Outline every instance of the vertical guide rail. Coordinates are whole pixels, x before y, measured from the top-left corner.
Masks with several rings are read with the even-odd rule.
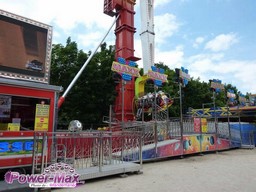
[[[32,174],[35,174],[37,167],[37,160],[38,162],[37,156],[38,150],[37,137],[36,132],[34,132],[34,136],[33,147],[32,162]]]
[[[202,156],[202,137],[203,139],[202,132],[202,117],[200,117],[200,153]]]
[[[77,152],[76,144],[79,140],[80,142],[80,138],[77,137],[77,133],[73,132],[72,135],[73,145],[74,143],[73,148],[73,157],[71,161],[72,165],[74,166],[75,161]]]
[[[227,102],[227,114],[228,124],[229,138],[229,143],[230,147],[229,145],[230,149],[232,146],[232,140],[231,131],[230,122],[229,111],[229,107]]]
[[[169,113],[169,109],[167,106],[167,115],[166,124],[168,137],[171,135],[169,134],[170,132],[170,126]]]
[[[82,73],[87,65],[91,60],[93,56],[94,56],[98,49],[101,45],[105,39],[116,22],[119,17],[119,15],[117,15],[117,16],[109,29],[105,35],[102,40],[96,48],[89,57],[86,61],[82,67],[76,75],[62,96],[59,98],[58,103],[58,108],[60,108],[65,99],[66,96],[71,89]]]
[[[99,172],[102,172],[103,161],[104,157],[103,148],[104,147],[103,144],[103,140],[104,136],[102,130],[99,135],[99,161],[98,159],[99,165]]]
[[[239,126],[240,140],[240,147],[242,147],[242,142],[243,144],[242,137],[242,130],[241,121],[240,112],[238,109],[238,111],[239,115],[238,113],[239,122]],[[239,105],[238,108],[239,110]]]
[[[157,153],[158,153],[157,149],[158,143],[158,139],[157,126],[157,121],[155,121],[154,124],[154,136],[155,150],[155,159],[157,157]]]
[[[38,169],[38,159],[39,161],[38,156],[38,141],[37,143],[39,136],[37,136],[37,132],[34,132],[34,136],[33,147],[32,162],[32,174],[35,174]],[[38,188],[34,188],[34,192],[37,192],[38,190]],[[43,156],[41,156],[42,160],[43,162]],[[42,151],[43,153],[43,148]]]
[[[113,141],[112,137],[113,139],[113,134],[111,130],[109,140],[109,158],[110,164],[112,164],[113,158],[112,157],[112,153]]]
[[[42,144],[41,152],[40,154],[39,150],[40,134],[36,132],[34,132],[33,150],[32,157],[32,174],[36,174],[34,173],[39,172],[41,173],[43,171],[44,165],[47,165],[47,159],[48,155],[47,149],[48,151],[47,140],[47,134],[45,131],[43,134],[42,141],[41,146]],[[40,160],[39,155],[41,155],[41,162],[39,162]],[[40,165],[40,168],[37,167]],[[42,164],[39,164],[40,163]]]
[[[112,131],[112,105],[110,105],[109,112],[109,121],[108,125],[111,131]]]
[[[183,139],[184,130],[183,129],[183,116],[182,112],[183,114],[182,107],[182,87],[181,89],[182,84],[180,83],[179,82],[179,87],[180,101],[180,128],[181,142],[182,151],[182,155],[184,154],[184,150]]]
[[[124,144],[125,140],[124,136],[125,138],[124,133],[124,129],[122,129],[121,134],[121,162],[122,162],[124,158],[124,153],[125,147]]]
[[[125,101],[124,96],[125,89],[126,81],[125,82],[122,78],[122,85],[121,89],[122,97],[122,102],[121,106],[122,110],[122,114],[120,115],[122,115],[121,119],[122,123],[122,128],[124,128],[124,99]]]
[[[43,134],[42,146],[41,159],[41,168],[40,170],[41,174],[44,168],[44,165],[47,165],[47,154],[46,156],[47,152],[47,135],[45,131]]]
[[[157,148],[158,142],[157,127],[157,110],[156,97],[156,93],[157,87],[158,86],[154,85],[154,105],[152,113],[154,122],[154,134],[155,150],[155,159],[157,156],[157,152],[158,154]]]
[[[144,126],[142,126],[142,130],[139,130],[139,160],[141,167],[143,163],[143,154],[142,150],[144,135]]]
[[[214,114],[214,120],[215,130],[216,134],[215,132],[216,136],[216,153],[218,153],[218,134],[219,136],[218,131],[218,126],[216,113],[216,109],[215,96],[215,91],[213,91],[213,98],[212,96],[213,100]]]
[[[253,131],[249,131],[249,141],[250,149],[253,149],[255,147],[254,138],[254,132]]]

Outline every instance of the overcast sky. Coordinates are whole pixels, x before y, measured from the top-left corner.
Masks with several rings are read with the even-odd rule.
[[[256,93],[256,0],[155,0],[155,5],[154,9],[155,13],[155,51],[156,55],[155,62],[162,62],[171,69],[179,68],[182,66],[188,69],[192,78],[199,78],[203,81],[207,82],[211,79],[220,79],[225,84],[231,84],[244,94],[247,92]],[[114,18],[108,16],[103,13],[103,0],[71,0],[73,1],[61,0],[0,0],[0,8],[7,11],[39,21],[53,26],[53,44],[60,43],[64,45],[68,37],[77,42],[78,48],[86,52],[94,50],[112,23]],[[140,25],[139,0],[135,6],[135,23],[137,30],[135,37],[135,56],[142,58],[140,36]],[[113,29],[106,40],[109,45],[114,44],[115,40],[114,29]],[[139,66],[142,67],[142,62],[138,62]]]

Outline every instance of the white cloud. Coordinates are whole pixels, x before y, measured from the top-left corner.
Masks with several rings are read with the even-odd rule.
[[[205,49],[208,49],[215,52],[222,51],[229,49],[232,45],[238,42],[238,40],[237,35],[233,33],[228,33],[230,34],[222,34],[217,36],[212,40],[207,43],[205,47]]]
[[[59,32],[58,32],[54,30],[53,31],[53,39],[52,43],[55,44],[61,43],[57,41],[55,40],[57,39],[62,36],[61,35]]]
[[[193,63],[197,61],[208,60],[208,59],[214,61],[219,61],[224,58],[224,54],[220,53],[216,53],[212,54],[200,54],[191,56],[188,60],[189,63]]]
[[[175,15],[167,13],[166,13],[163,15],[155,16],[155,34],[156,32],[155,41],[158,43],[165,43],[165,40],[173,35],[173,33],[177,31],[181,24],[179,23],[178,22]]]
[[[172,50],[167,50],[163,48],[173,35],[174,33],[178,32],[182,24],[178,20],[175,15],[168,13],[164,13],[155,17],[155,40],[156,44],[155,55],[155,63],[162,62],[172,69],[186,65],[185,67],[189,69],[191,76],[195,78],[199,77],[204,81],[214,78],[220,79],[225,83],[231,83],[241,91],[256,92],[255,84],[256,80],[255,72],[256,60],[249,61],[235,60],[226,60],[222,51],[226,50],[239,41],[237,34],[233,33],[221,34],[217,36],[207,43],[204,36],[197,37],[193,43],[194,48],[205,44],[205,51],[210,50],[218,54],[205,54],[195,55],[187,59],[182,46],[178,46]],[[53,43],[64,43],[59,40],[66,40],[69,35],[73,40],[78,42],[78,47],[86,52],[94,49],[96,45],[100,42],[104,34],[110,26],[114,19],[108,16],[103,13],[103,0],[98,0],[93,2],[78,0],[69,1],[33,0],[0,0],[0,5],[1,9],[48,24],[53,25]],[[135,56],[142,57],[141,44],[138,32],[135,36],[134,46],[135,50]],[[154,0],[155,7],[159,9],[167,5],[173,0]],[[114,44],[115,36],[112,29],[107,39],[107,44]],[[138,0],[134,10],[138,10],[139,4]],[[137,63],[142,67],[142,60]],[[137,17],[137,22],[140,23],[140,18]],[[140,13],[135,14],[138,17]],[[134,26],[138,29],[140,26]]]
[[[0,7],[5,10],[48,24],[53,25],[53,30],[54,34],[53,41],[56,43],[65,43],[67,37],[71,36],[73,41],[77,41],[79,33],[79,40],[82,40],[82,45],[91,45],[93,40],[99,43],[102,37],[98,33],[104,34],[113,22],[114,18],[104,14],[103,11],[103,0],[99,0],[89,3],[81,0],[65,1],[37,0],[38,1],[28,0],[21,1],[19,0],[8,1],[10,0],[0,0]],[[166,38],[172,36],[178,29],[180,25],[177,21],[176,16],[168,13],[160,16],[155,16],[156,46],[160,45],[165,42]],[[171,0],[155,0],[155,7],[172,2]],[[139,2],[134,7],[139,8]],[[91,39],[87,39],[90,35]],[[80,46],[80,42],[78,42],[78,46]],[[89,42],[84,42],[85,39]],[[137,28],[140,26],[134,26]],[[114,34],[113,29],[112,32]]]
[[[22,1],[16,0],[11,1],[5,0],[1,0],[0,5],[1,9],[38,21],[48,24],[53,26],[53,43],[65,43],[67,38],[71,36],[72,41],[76,41],[79,47],[85,51],[91,50],[99,44],[105,34],[115,19],[103,13],[103,0],[98,0],[91,3],[82,0],[64,1],[38,0],[37,1],[31,0],[26,0]],[[113,43],[112,39],[114,35],[113,28],[107,39],[111,39],[111,43]]]
[[[156,7],[159,6],[170,3],[172,0],[155,0],[154,3],[155,8]]]
[[[162,62],[166,65],[171,69],[180,68],[182,65],[184,60],[183,56],[184,57],[183,47],[182,46],[178,46],[173,50],[160,51],[160,50],[156,48],[155,51],[155,58],[154,62],[157,63]],[[142,48],[141,41],[138,39],[136,39],[134,43],[135,51],[135,56],[136,56],[142,59],[138,61],[137,62],[139,68],[143,68]]]
[[[203,37],[197,37],[194,42],[193,45],[194,48],[198,48],[200,44],[201,45],[205,40],[205,38]]]
[[[218,79],[222,80],[222,83],[227,84],[231,84],[237,87],[237,89],[245,94],[247,92],[255,93],[256,89],[253,85],[256,81],[256,77],[254,74],[254,69],[256,65],[256,60],[249,61],[235,60],[224,60],[224,54],[203,54],[201,55],[196,55],[188,59],[190,64],[188,68],[190,69],[190,75],[195,78],[200,77],[201,80],[207,82],[211,79]]]
[[[183,48],[182,46],[178,46],[173,50],[161,51],[158,49],[156,49],[156,54],[155,63],[163,62],[166,65],[171,69],[180,68],[182,66],[183,66],[184,55]]]
[[[135,48],[134,56],[140,58],[141,58],[141,60],[137,61],[137,63],[139,67],[139,68],[143,68],[143,64],[142,60],[143,60],[142,55],[142,49],[141,40],[139,39],[135,39],[134,42],[134,50]]]
[[[95,47],[101,42],[96,41],[102,37],[102,36],[101,32],[95,32],[93,33],[88,33],[84,35],[80,34],[79,36],[78,34],[78,39],[80,43],[83,47]]]
[[[104,29],[109,27],[113,18],[108,16],[103,13],[103,0],[98,0],[91,3],[79,0],[67,1],[62,1],[40,0],[35,1],[31,0],[26,0],[25,2],[17,0],[10,1],[6,1],[2,0],[0,3],[0,7],[5,10],[20,15],[39,21],[49,24],[52,24],[59,28],[60,28],[64,31],[70,31],[75,28],[79,24],[83,25],[87,28],[91,28],[96,26]]]

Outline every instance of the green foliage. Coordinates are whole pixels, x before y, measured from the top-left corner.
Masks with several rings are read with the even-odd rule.
[[[198,109],[198,108],[202,108],[202,104],[205,103],[211,103],[212,101],[212,93],[210,90],[209,84],[205,82],[200,82],[200,78],[196,79],[191,78],[191,82],[190,80],[188,84],[183,90],[184,94],[184,99],[183,97],[184,103],[184,108],[187,109],[190,107]]]
[[[189,110],[189,108],[199,109],[202,108],[202,107],[204,103],[204,107],[213,107],[213,93],[210,87],[210,83],[202,82],[201,83],[200,78],[195,79],[191,77],[191,79],[186,87],[182,87],[182,110],[185,115]],[[154,65],[159,68],[163,68],[168,76],[168,83],[165,83],[161,88],[164,92],[168,94],[174,101],[173,105],[169,108],[169,116],[172,117],[179,117],[180,115],[180,104],[179,85],[175,80],[177,79],[176,75],[175,70],[170,70],[168,66],[163,64],[164,63],[158,63]],[[215,95],[216,99],[215,100],[216,106],[226,106],[226,94],[224,90],[223,92],[216,94]],[[229,88],[235,90],[235,93],[237,93],[237,89],[231,85],[227,85],[225,89]],[[147,89],[152,92],[152,89]]]
[[[114,50],[112,45],[108,47],[105,43],[100,46],[100,51],[96,53],[68,94],[64,102],[59,111],[59,124],[68,124],[72,120],[77,119],[81,121],[85,127],[87,127],[92,124],[102,124],[102,117],[108,114],[109,107],[113,102],[115,98],[115,85],[112,78],[111,66],[114,59]],[[85,53],[81,50],[78,50],[76,42],[72,42],[69,37],[65,46],[58,44],[53,46],[52,53],[51,76],[52,77],[50,83],[54,85],[64,86],[63,87],[65,91],[71,82],[88,58],[91,53]]]
[[[114,103],[116,94],[115,87],[115,83],[113,77],[113,73],[111,70],[111,66],[114,59],[114,48],[105,43],[101,45],[100,50],[96,53],[68,94],[65,101],[58,112],[60,125],[63,123],[67,125],[71,120],[77,119],[81,121],[85,127],[89,128],[91,124],[98,125],[102,124],[102,117],[108,115],[109,106]],[[77,48],[77,43],[68,38],[65,46],[59,44],[53,45],[52,54],[51,75],[50,84],[55,85],[62,86],[65,91],[73,79],[91,54],[91,52],[85,53]],[[207,103],[210,105],[204,107],[211,107],[213,94],[210,88],[210,83],[202,82],[198,79],[192,79],[189,82],[187,86],[182,88],[183,113],[187,112],[189,108],[202,108],[202,105]],[[179,86],[177,82],[175,82],[176,76],[175,71],[162,63],[157,63],[155,67],[163,68],[168,76],[168,83],[164,83],[162,87],[159,88],[171,97],[175,101],[169,109],[169,117],[178,117],[180,113]],[[224,91],[216,95],[216,106],[225,106],[227,101],[226,94]],[[154,92],[153,82],[149,82],[145,84],[145,93]],[[237,95],[239,94],[238,90],[228,83],[224,88],[234,90]],[[139,73],[143,74],[143,69],[141,69]]]

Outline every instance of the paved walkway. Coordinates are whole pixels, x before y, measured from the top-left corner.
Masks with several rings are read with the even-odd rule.
[[[199,155],[187,156],[183,159],[170,159],[162,161],[147,163],[143,164],[143,175],[130,174],[127,178],[122,178],[118,176],[114,176],[86,181],[84,185],[81,185],[73,189],[55,189],[54,192],[70,192],[68,191],[82,192],[86,191],[91,192],[166,192],[170,191],[177,192],[217,192],[215,191],[224,192],[256,192],[256,149],[251,150],[247,149],[238,149],[234,150],[224,151],[217,153],[206,154],[202,156]]]
[[[224,151],[217,153],[206,154],[202,156],[198,155],[185,156],[183,159],[177,158],[172,158],[162,161],[144,163],[143,168],[143,174],[138,175],[134,174],[129,174],[127,178],[122,178],[118,175],[85,181],[85,185],[79,185],[78,187],[69,189],[51,189],[55,192],[103,192],[170,192],[168,191],[178,192],[256,192],[256,149],[251,150],[247,149],[238,149],[234,150]],[[23,188],[24,189],[15,190],[12,185],[8,185],[8,189],[4,189],[5,183],[1,182],[0,185],[0,191],[18,192],[25,191],[33,191],[33,189]]]

